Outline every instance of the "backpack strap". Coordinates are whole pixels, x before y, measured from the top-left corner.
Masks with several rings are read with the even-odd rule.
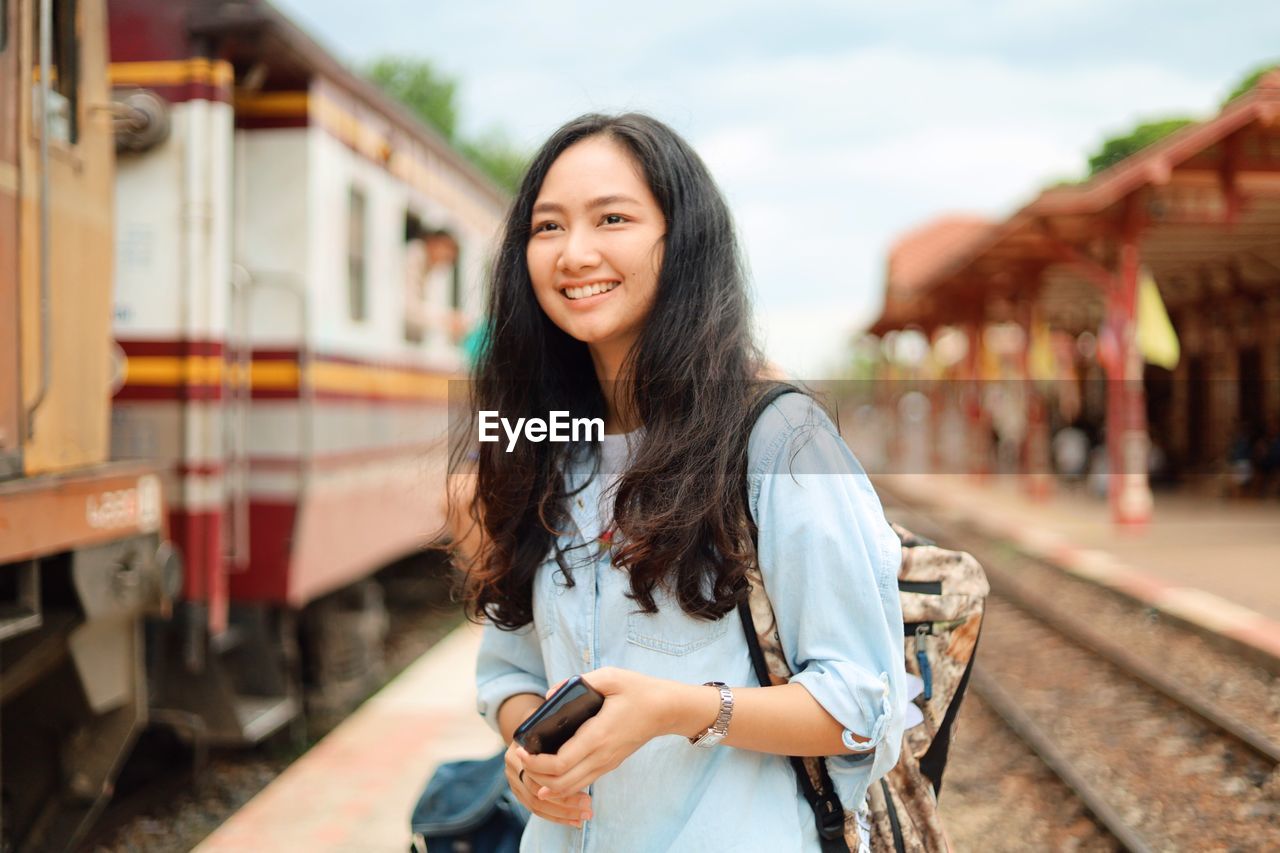
[[[801,791],[814,813],[821,849],[825,853],[850,853],[844,838],[844,828],[845,818],[843,805],[838,799],[824,759],[818,759],[815,763],[819,778],[819,785],[815,786],[801,757],[788,756]],[[748,602],[740,602],[738,608],[756,675],[762,686],[770,686],[771,682]]]
[[[796,756],[788,756],[800,789],[814,813],[822,853],[850,853],[844,838],[845,815],[843,805],[836,795],[834,784],[830,777],[825,760],[819,758],[812,763],[817,771],[817,786],[809,772],[804,759]],[[752,614],[749,600],[745,599],[737,605],[754,670],[761,686],[769,686],[773,683]],[[798,389],[789,384],[779,383],[766,390],[753,408],[751,415],[747,420],[749,441],[750,431],[769,405],[787,393],[800,393]],[[757,527],[751,522],[750,528],[753,547],[757,544]],[[744,475],[743,488],[749,498],[748,477]]]

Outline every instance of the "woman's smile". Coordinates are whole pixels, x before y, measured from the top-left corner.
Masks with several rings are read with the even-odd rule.
[[[608,280],[580,283],[570,283],[560,285],[561,294],[570,301],[576,303],[576,307],[598,304],[604,296],[621,286],[621,282],[617,280]]]

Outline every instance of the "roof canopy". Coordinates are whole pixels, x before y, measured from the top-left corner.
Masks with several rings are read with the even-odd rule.
[[[1272,282],[1280,273],[1280,72],[1266,74],[1254,89],[1227,104],[1215,118],[1180,130],[1080,184],[1050,188],[1002,222],[985,225],[973,218],[945,217],[906,235],[891,251],[884,314],[872,329],[878,333],[913,324],[929,329],[945,324],[980,319],[989,300],[1022,296],[1049,280],[1076,280],[1105,288],[1123,233],[1135,235],[1144,262],[1153,269],[1167,301],[1195,300],[1226,270],[1246,290],[1262,276]]]

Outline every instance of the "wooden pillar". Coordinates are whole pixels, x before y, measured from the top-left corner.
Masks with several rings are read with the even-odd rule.
[[[963,404],[965,412],[967,443],[968,473],[975,478],[985,479],[989,473],[990,432],[982,401],[982,373],[984,349],[985,318],[980,310],[978,314],[964,329],[969,340],[965,366],[965,391]]]
[[[1109,368],[1107,411],[1107,439],[1110,468],[1109,497],[1113,521],[1127,527],[1143,527],[1151,520],[1152,501],[1147,472],[1149,441],[1146,426],[1145,395],[1143,385],[1143,360],[1136,343],[1136,309],[1140,257],[1138,245],[1139,227],[1137,198],[1131,196],[1128,201],[1126,215],[1121,237],[1117,271],[1107,307],[1109,325],[1117,347],[1116,357]]]
[[[1026,333],[1021,358],[1021,370],[1027,422],[1021,457],[1024,491],[1035,500],[1046,500],[1052,496],[1054,483],[1051,468],[1049,427],[1047,406],[1043,395],[1038,388],[1031,364],[1031,349],[1039,316],[1033,298],[1029,298],[1020,306],[1019,321]]]

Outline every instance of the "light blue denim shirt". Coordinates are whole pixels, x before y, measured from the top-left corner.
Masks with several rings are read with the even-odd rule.
[[[841,802],[853,809],[862,804],[869,786],[892,768],[900,751],[906,702],[902,619],[896,582],[901,550],[867,476],[824,413],[806,396],[788,393],[773,403],[757,421],[749,441],[749,506],[759,528],[758,557],[793,676],[845,729],[845,745],[855,752],[827,760]],[[599,507],[603,477],[597,475],[569,507],[578,531],[560,544],[593,543],[568,553],[576,585],[568,587],[551,555],[534,578],[534,623],[512,633],[486,625],[477,665],[478,710],[496,731],[498,709],[506,698],[521,692],[544,694],[550,684],[606,665],[689,683],[722,681],[732,686],[758,686],[737,612],[712,623],[687,616],[667,592],[655,589],[658,614],[644,614],[627,596],[630,581],[593,542],[604,526]],[[695,748],[682,736],[655,738],[591,786],[594,817],[579,830],[533,817],[523,837],[522,851],[705,851],[709,850],[818,851],[819,845],[813,816],[785,757],[727,747]],[[573,485],[591,475],[587,462],[567,472]],[[849,733],[870,738],[860,744]]]

